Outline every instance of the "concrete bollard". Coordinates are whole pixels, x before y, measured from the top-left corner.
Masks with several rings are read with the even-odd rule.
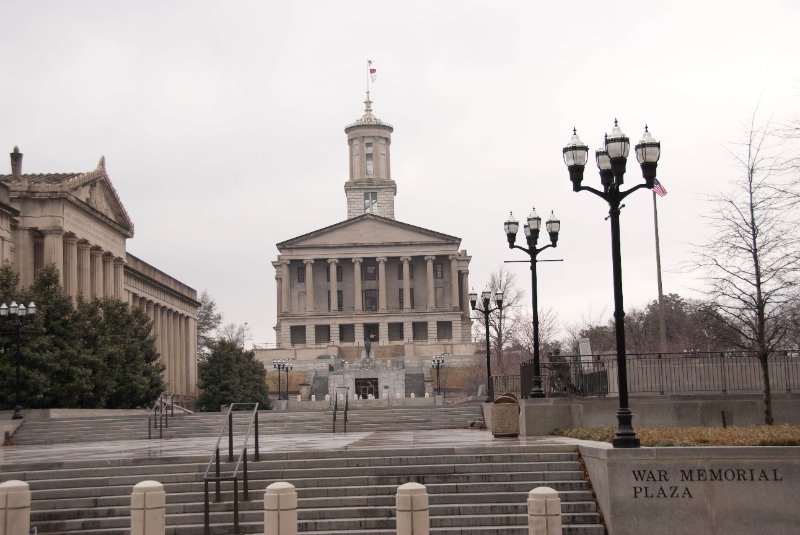
[[[325,397],[325,401],[328,402],[331,400],[331,396],[328,394],[326,394]]]
[[[159,481],[145,480],[135,485],[131,495],[131,535],[165,535],[165,493],[163,485]]]
[[[421,484],[413,482],[409,482],[398,487],[396,495],[396,519],[397,535],[429,535],[429,501],[427,491],[425,486]]]
[[[301,395],[297,395],[297,400],[298,402],[302,401],[302,397]]]
[[[17,480],[10,480],[0,484],[0,535],[28,535],[30,531],[30,518],[31,494],[28,483]]]
[[[311,394],[313,395],[311,395],[311,401],[313,401],[311,402],[316,401],[316,395]]]
[[[287,482],[276,482],[267,486],[264,497],[264,535],[297,535],[298,531],[297,508],[297,495],[294,485]]]
[[[410,396],[413,400],[415,397],[415,393],[412,392]]]
[[[557,491],[548,487],[537,487],[529,492],[528,503],[528,517],[529,535],[562,535],[561,501]]]

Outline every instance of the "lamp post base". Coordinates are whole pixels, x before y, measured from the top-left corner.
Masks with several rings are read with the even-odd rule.
[[[617,410],[618,429],[612,441],[613,448],[640,448],[640,441],[632,427],[632,412],[627,408],[621,408]]]
[[[14,409],[14,413],[12,417],[12,420],[16,420],[23,419],[23,416],[21,411],[21,407],[20,405],[16,405]]]
[[[540,376],[538,376],[533,378],[533,385],[529,394],[529,398],[533,399],[546,398],[546,395],[541,386],[542,381]]]

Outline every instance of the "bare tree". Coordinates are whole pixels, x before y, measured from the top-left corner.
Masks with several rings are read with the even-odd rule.
[[[545,356],[555,350],[561,350],[561,341],[558,340],[559,328],[558,313],[553,309],[550,307],[543,309],[539,309],[539,337],[541,354]],[[522,360],[533,358],[533,335],[531,314],[529,310],[523,308],[518,315],[519,325],[517,330],[514,335],[514,346],[521,350],[520,361],[515,364],[520,365]]]
[[[489,337],[493,355],[493,371],[502,374],[508,373],[509,369],[506,357],[505,351],[511,344],[521,325],[520,310],[524,293],[518,288],[515,274],[507,270],[502,264],[497,270],[491,273],[487,287],[493,296],[498,292],[503,292],[503,306],[501,310],[489,315]],[[476,315],[475,329],[476,339],[485,340],[485,328],[483,315]],[[480,300],[480,290],[478,294]]]
[[[252,339],[251,331],[247,322],[243,324],[239,325],[232,323],[227,324],[218,331],[218,339],[226,341],[234,344],[244,350],[246,342]]]
[[[800,241],[796,225],[798,213],[798,194],[791,184],[782,180],[781,165],[771,144],[774,140],[769,123],[761,124],[757,121],[757,107],[745,130],[745,140],[732,155],[741,174],[729,181],[728,189],[709,198],[714,208],[705,218],[711,233],[708,241],[696,247],[694,265],[700,270],[707,285],[706,291],[720,318],[734,335],[729,343],[756,352],[761,365],[765,422],[772,425],[773,417],[768,359],[771,354],[782,346],[795,318],[798,279],[800,274]]]
[[[204,290],[200,298],[200,304],[198,308],[197,329],[197,356],[199,360],[204,360],[210,353],[210,345],[214,340],[216,331],[222,322],[223,315],[217,312],[215,300]]]

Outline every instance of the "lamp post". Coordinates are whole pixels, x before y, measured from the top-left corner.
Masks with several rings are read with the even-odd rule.
[[[285,359],[273,359],[273,368],[278,371],[278,399],[280,400],[284,399],[288,400],[288,392],[289,372],[292,368],[292,364],[287,362]],[[283,392],[281,389],[281,374],[282,370],[286,372],[286,397],[283,396]]]
[[[540,248],[536,247],[541,227],[541,220],[534,208],[528,217],[524,227],[524,231],[527,243],[527,247],[515,245],[516,237],[519,225],[511,212],[504,224],[504,228],[510,249],[518,249],[527,253],[530,258],[531,281],[532,291],[532,318],[534,373],[532,389],[529,394],[529,398],[542,398],[547,397],[542,387],[539,333],[538,302],[537,260],[538,254],[548,248],[557,246],[558,234],[560,230],[560,220],[555,217],[552,211],[550,217],[546,223],[546,229],[549,234],[551,243]]]
[[[432,368],[436,368],[437,395],[441,394],[440,374],[440,370],[444,365],[444,355],[439,355],[432,358]]]
[[[616,119],[610,136],[606,135],[603,149],[595,151],[596,162],[598,166],[603,191],[590,187],[581,185],[585,165],[588,159],[588,148],[579,138],[575,129],[568,145],[563,148],[563,155],[575,192],[588,191],[605,200],[609,206],[609,216],[611,223],[612,258],[615,312],[614,310],[618,374],[619,407],[617,411],[618,429],[612,441],[613,446],[617,448],[633,448],[641,446],[632,425],[632,413],[628,406],[628,399],[625,342],[621,260],[619,215],[622,207],[621,202],[634,191],[644,188],[653,189],[657,165],[660,155],[660,143],[653,139],[646,125],[642,139],[635,147],[636,155],[641,167],[645,183],[636,185],[626,190],[621,189],[623,182],[630,145],[629,139],[620,129]]]
[[[487,376],[487,395],[486,402],[491,403],[494,399],[494,391],[491,373],[489,319],[491,313],[497,311],[502,311],[503,299],[503,292],[499,291],[495,293],[495,302],[496,306],[490,309],[491,292],[487,289],[481,293],[482,308],[476,308],[477,300],[477,293],[473,290],[469,295],[471,309],[479,312],[483,314],[486,334],[486,354]]]
[[[15,359],[15,404],[14,413],[11,419],[23,419],[20,400],[20,379],[21,351],[20,347],[21,329],[24,325],[33,319],[37,310],[35,303],[30,302],[27,308],[24,304],[18,304],[13,300],[10,306],[3,302],[0,306],[0,317],[11,322],[15,339],[16,350]]]

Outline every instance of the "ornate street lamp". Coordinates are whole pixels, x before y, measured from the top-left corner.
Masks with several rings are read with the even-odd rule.
[[[440,369],[444,366],[444,355],[437,355],[432,358],[432,368],[436,368],[437,393],[437,395],[441,395],[440,373]]]
[[[490,302],[492,295],[488,289],[484,290],[481,295],[482,307],[476,309],[477,299],[477,293],[473,290],[469,295],[471,309],[483,313],[486,336],[486,353],[487,375],[487,395],[486,402],[491,403],[494,399],[494,391],[491,373],[490,352],[490,343],[489,320],[490,314],[496,311],[502,311],[503,303],[503,291],[496,292],[494,297],[496,306],[493,308],[490,307]]]
[[[11,419],[23,419],[20,400],[20,379],[21,351],[20,346],[21,330],[23,326],[33,320],[36,314],[37,310],[35,303],[30,302],[27,308],[24,304],[18,304],[12,300],[10,306],[3,302],[0,306],[0,318],[10,322],[15,339],[16,350],[15,361],[15,404],[14,413]]]
[[[288,392],[289,372],[292,368],[292,364],[287,362],[285,359],[273,359],[273,368],[278,371],[278,399],[280,400],[284,399],[288,400]],[[285,398],[283,392],[281,389],[281,374],[282,370],[286,372],[286,383]]]
[[[542,398],[546,396],[542,386],[539,333],[538,302],[537,259],[538,254],[551,247],[556,248],[560,226],[560,220],[555,217],[552,211],[550,217],[546,223],[546,227],[551,243],[540,248],[536,247],[541,227],[541,220],[534,208],[528,217],[524,227],[524,232],[526,237],[527,247],[515,245],[516,237],[519,225],[511,212],[504,224],[504,228],[510,249],[518,249],[527,253],[530,258],[531,281],[532,291],[532,317],[534,370],[533,385],[529,394],[529,398]]]
[[[628,405],[628,399],[625,342],[619,218],[622,200],[635,191],[644,188],[652,189],[656,175],[657,163],[660,156],[660,143],[653,139],[646,126],[642,139],[635,149],[645,182],[624,191],[620,188],[623,182],[630,145],[629,139],[620,129],[615,118],[611,136],[606,136],[603,149],[595,151],[595,155],[603,190],[581,185],[585,165],[588,159],[588,147],[581,142],[575,129],[568,145],[563,148],[563,154],[575,192],[588,191],[605,200],[609,206],[609,218],[611,222],[613,282],[614,288],[616,346],[618,373],[619,407],[617,411],[618,429],[612,442],[614,447],[623,448],[640,447],[640,442],[632,426],[632,414]]]

